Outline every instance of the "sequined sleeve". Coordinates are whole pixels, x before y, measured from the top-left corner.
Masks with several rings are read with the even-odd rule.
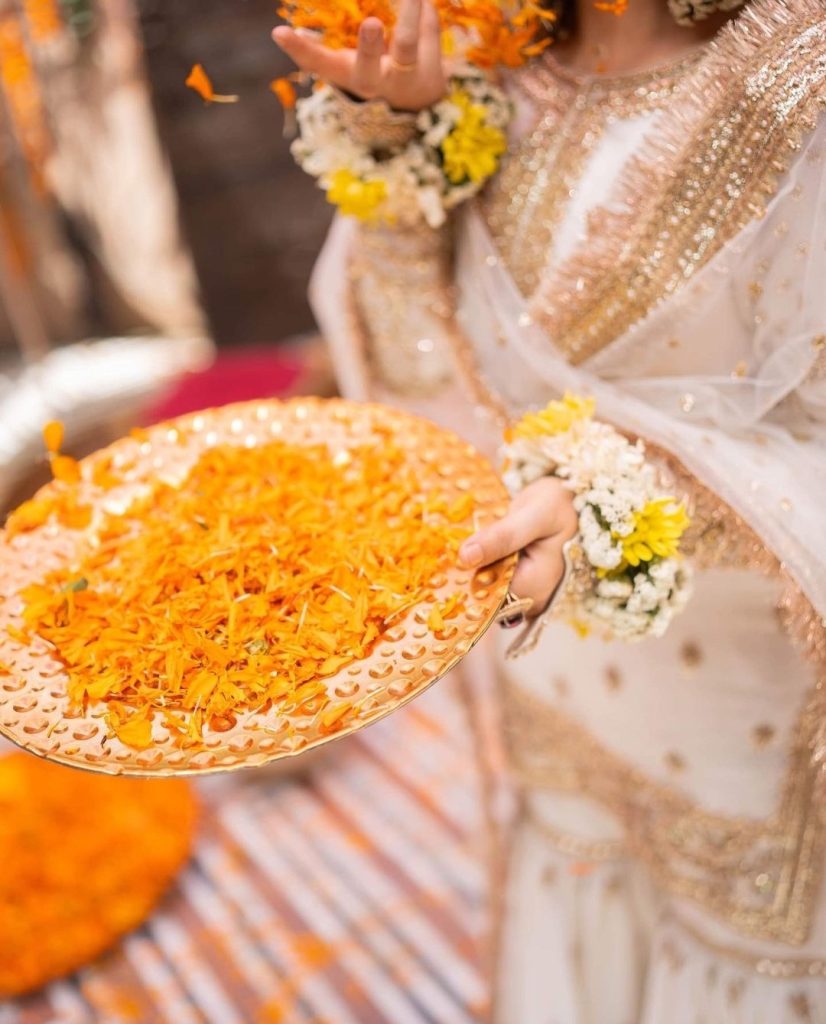
[[[424,226],[413,229],[376,228],[360,226],[353,240],[349,266],[350,297],[357,334],[370,375],[382,387],[403,396],[432,395],[450,379],[452,371],[449,352],[444,337],[445,325],[452,313],[447,283],[450,272],[450,249],[449,226],[435,230]]]
[[[349,223],[344,290],[351,346],[349,358],[360,362],[367,395],[379,389],[404,397],[433,396],[452,378],[452,366],[444,331],[452,315],[450,288],[451,268],[451,220],[443,228],[386,226],[381,227],[358,223]],[[339,109],[349,135],[359,144],[375,147],[405,145],[414,134],[416,117],[411,113],[392,110],[384,100],[359,101],[338,90]],[[317,312],[326,302],[316,287],[313,302]]]

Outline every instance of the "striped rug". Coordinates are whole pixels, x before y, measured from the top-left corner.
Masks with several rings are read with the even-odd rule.
[[[487,991],[479,954],[485,926],[486,880],[482,854],[478,783],[464,713],[448,681],[387,721],[333,747],[305,776],[283,780],[266,771],[204,780],[200,787],[206,810],[195,858],[149,922],[102,961],[28,999],[0,1006],[0,1024],[150,1024],[463,1024],[484,1019]]]

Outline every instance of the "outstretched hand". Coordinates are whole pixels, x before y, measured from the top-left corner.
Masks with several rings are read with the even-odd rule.
[[[533,603],[526,616],[531,617],[541,614],[564,576],[563,546],[578,530],[578,517],[573,505],[573,495],[555,477],[544,477],[530,484],[515,497],[508,512],[502,519],[484,528],[464,542],[459,552],[462,565],[479,569],[518,551],[521,555],[509,590],[518,598],[530,598]]]
[[[431,0],[402,0],[395,28],[388,43],[383,23],[376,17],[367,18],[360,26],[357,48],[333,50],[325,46],[310,32],[279,25],[273,32],[274,41],[303,70],[362,99],[383,99],[395,110],[417,111],[429,107],[445,96],[448,77],[441,50],[441,30],[438,15]]]

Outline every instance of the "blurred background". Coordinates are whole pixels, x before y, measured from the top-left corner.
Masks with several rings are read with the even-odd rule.
[[[47,411],[66,421],[70,446],[81,452],[135,420],[175,414],[198,405],[298,390],[328,392],[332,385],[306,299],[307,281],[329,221],[328,206],[311,180],[294,165],[283,130],[283,113],[268,83],[291,70],[269,37],[277,18],[272,0],[106,0],[0,0],[0,507],[8,507],[41,480],[31,478],[32,446]],[[183,83],[194,63],[203,64],[219,92],[237,94],[236,105],[207,104]],[[89,341],[116,338],[132,340],[97,345],[92,363]],[[204,371],[205,377],[181,383],[181,372]],[[185,386],[185,393],[169,397],[174,380]]]

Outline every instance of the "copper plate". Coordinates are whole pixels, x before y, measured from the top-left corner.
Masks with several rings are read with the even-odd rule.
[[[108,774],[164,776],[235,770],[297,755],[357,731],[411,701],[457,664],[486,631],[505,597],[515,563],[514,557],[475,574],[457,567],[444,574],[434,589],[434,600],[459,591],[466,593],[464,608],[438,639],[426,626],[431,600],[411,609],[381,637],[370,657],[343,669],[327,681],[330,698],[357,702],[358,712],[339,732],[323,734],[314,717],[277,712],[240,714],[233,729],[219,734],[205,730],[205,745],[195,750],[180,749],[157,717],[153,724],[153,746],[143,751],[134,750],[107,733],[104,704],[91,704],[86,712],[68,704],[65,672],[45,642],[37,640],[28,648],[7,636],[6,625],[20,625],[20,589],[56,568],[75,561],[80,543],[95,529],[95,518],[88,530],[81,533],[50,524],[9,539],[0,532],[0,661],[11,667],[11,674],[0,676],[0,732],[26,750],[54,761]],[[421,476],[450,498],[470,491],[477,501],[476,523],[481,526],[504,512],[508,495],[490,463],[469,444],[427,421],[377,405],[307,398],[284,402],[272,401],[238,404],[185,417],[151,428],[144,439],[124,438],[105,450],[117,466],[133,464],[123,475],[124,483],[104,493],[87,480],[97,454],[86,459],[80,497],[101,514],[122,512],[154,479],[181,480],[205,449],[218,443],[252,447],[276,438],[299,444],[326,442],[333,451],[379,439],[376,428],[391,429]]]

